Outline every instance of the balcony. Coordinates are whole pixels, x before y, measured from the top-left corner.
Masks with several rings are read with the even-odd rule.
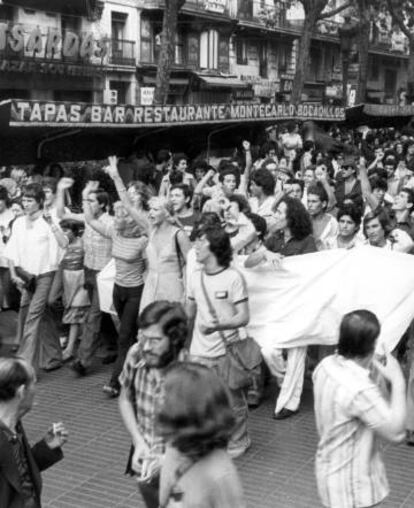
[[[111,39],[109,47],[109,63],[113,65],[130,66],[135,66],[136,61],[135,54],[135,41],[126,40],[122,39]]]
[[[190,11],[204,14],[209,13],[229,16],[229,0],[187,0],[183,6],[182,11]],[[143,4],[144,9],[163,9],[165,5],[165,0],[145,0],[144,5]]]
[[[148,47],[145,43],[141,43],[141,58],[139,63],[143,67],[156,67],[158,64],[158,55],[156,50],[154,57],[148,51]],[[199,70],[198,62],[191,60],[186,56],[182,56],[182,57],[176,60],[172,65],[172,69],[175,70],[192,71]]]

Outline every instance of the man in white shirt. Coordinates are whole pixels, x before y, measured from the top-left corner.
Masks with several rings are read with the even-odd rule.
[[[324,506],[328,508],[365,508],[379,506],[389,493],[389,489],[382,457],[380,438],[396,443],[404,439],[406,414],[405,383],[403,374],[397,360],[390,354],[380,358],[374,357],[377,339],[380,333],[380,325],[376,316],[368,310],[356,310],[345,315],[340,326],[338,349],[337,354],[327,357],[319,363],[313,374],[316,424],[320,440],[318,446],[316,457],[316,475],[319,493]],[[384,380],[388,382],[390,389],[390,394],[384,395]]]
[[[45,196],[41,186],[37,184],[29,184],[25,188],[22,200],[25,212],[25,216],[17,218],[14,223],[12,233],[4,251],[4,255],[9,261],[11,280],[22,292],[18,322],[19,354],[36,368],[40,362],[42,368],[49,371],[61,366],[61,351],[58,339],[57,332],[45,334],[40,341],[39,330],[40,324],[43,318],[48,329],[52,330],[55,325],[47,307],[48,297],[54,276],[63,253],[59,247],[55,232],[58,228],[56,224],[46,222],[43,216],[43,207]]]
[[[242,340],[247,337],[244,327],[249,321],[248,295],[245,281],[241,274],[230,266],[232,258],[232,251],[229,235],[222,229],[218,227],[206,227],[198,230],[195,246],[197,260],[202,266],[202,270],[196,272],[189,282],[187,299],[187,311],[190,321],[194,324],[190,352],[191,358],[214,369],[220,374],[225,361],[226,349],[224,341],[231,342]],[[228,448],[229,452],[233,458],[240,456],[250,447],[250,440],[247,428],[247,404],[243,388],[230,389],[231,402],[236,421]],[[211,308],[214,308],[215,315],[212,314]]]

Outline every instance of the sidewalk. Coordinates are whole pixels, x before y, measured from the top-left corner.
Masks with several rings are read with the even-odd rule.
[[[70,441],[65,447],[65,459],[44,474],[43,507],[48,508],[122,508],[143,507],[133,479],[123,475],[129,448],[129,440],[120,420],[116,400],[109,400],[102,392],[102,387],[109,375],[110,368],[98,365],[97,372],[84,378],[77,378],[68,367],[43,376],[38,383],[37,404],[25,420],[25,427],[31,441],[41,437],[51,422],[64,421],[70,432]],[[237,462],[250,508],[316,508],[321,506],[318,500],[314,476],[314,455],[317,441],[312,408],[311,391],[309,387],[305,390],[303,403],[299,414],[287,420],[279,422],[272,420],[273,399],[271,386],[264,404],[250,414],[250,426],[252,438],[252,446],[248,453]],[[401,446],[386,446],[387,468],[392,493],[383,508],[412,508],[414,504],[414,447]]]

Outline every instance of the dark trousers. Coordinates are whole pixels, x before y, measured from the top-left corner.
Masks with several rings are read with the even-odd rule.
[[[95,354],[101,343],[99,332],[100,331],[101,317],[98,289],[96,279],[99,271],[90,269],[85,266],[85,288],[87,289],[91,304],[86,317],[81,340],[77,355],[82,364],[86,367],[90,366]]]
[[[118,378],[122,370],[128,350],[133,345],[136,340],[137,332],[137,324],[140,302],[144,285],[132,287],[124,287],[114,284],[113,295],[113,302],[120,321],[120,326],[118,338],[118,356],[113,368],[110,385],[119,389],[119,383]]]
[[[148,482],[139,482],[138,487],[145,503],[147,508],[159,508],[159,476],[153,478]]]

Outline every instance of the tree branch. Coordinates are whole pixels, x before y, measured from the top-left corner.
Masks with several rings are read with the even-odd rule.
[[[405,24],[405,23],[403,18],[395,7],[392,0],[387,0],[388,7],[394,22],[396,22],[406,36],[411,42],[413,39],[413,35]]]
[[[328,18],[334,16],[339,13],[351,6],[352,6],[352,1],[349,1],[335,9],[331,11],[324,13],[323,13],[319,16],[319,20]]]

